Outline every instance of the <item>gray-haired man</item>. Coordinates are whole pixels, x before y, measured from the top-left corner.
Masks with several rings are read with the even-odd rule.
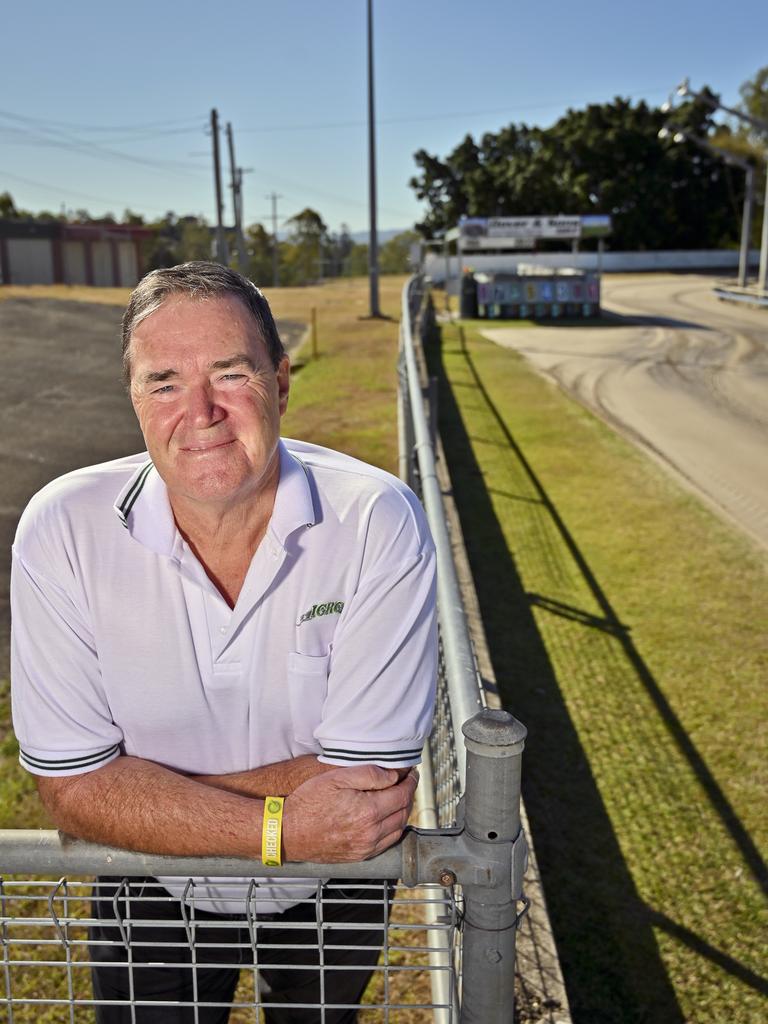
[[[340,863],[372,857],[400,838],[417,784],[412,770],[430,726],[435,672],[434,551],[418,502],[399,480],[349,457],[313,445],[279,439],[279,425],[288,401],[289,366],[267,303],[251,282],[216,264],[194,263],[149,274],[133,293],[124,318],[123,345],[125,374],[148,452],[62,476],[34,497],[22,517],[14,545],[12,676],[15,724],[23,765],[38,776],[40,796],[60,829],[86,839],[151,853],[259,857],[264,836],[272,841],[275,859]],[[266,1012],[269,1021],[316,1021],[319,1009],[288,1009],[294,1003],[319,1003],[319,974],[299,951],[302,969],[270,971],[268,955],[261,962],[279,1008]],[[190,1000],[191,970],[149,967],[158,956],[148,924],[133,955],[148,965],[133,972],[134,998],[177,1001]],[[297,943],[284,928],[308,914],[299,897],[315,891],[313,882],[297,892],[265,878],[260,889],[260,917],[274,925],[273,942]],[[116,961],[95,974],[97,998],[127,1000],[128,975],[110,903],[109,916],[93,937],[101,958]],[[217,924],[243,914],[245,890],[198,878],[194,903],[215,939]],[[325,1002],[355,1003],[369,971],[329,969],[324,980]],[[213,969],[197,976],[198,1002],[230,1002],[238,972]],[[162,899],[147,905],[154,920],[164,905],[183,935],[183,881],[163,877]],[[324,950],[325,966],[374,964],[382,933],[363,927],[369,954]],[[136,1009],[138,1021],[193,1020],[191,1008]],[[371,912],[343,899],[334,905],[345,929]],[[103,1021],[131,1020],[128,1005],[99,1010]],[[199,1008],[199,1021],[226,1021],[227,1009]],[[325,1020],[354,1020],[354,1010],[327,1012]],[[284,798],[282,809],[270,814],[268,798]],[[286,946],[276,962],[291,963]]]

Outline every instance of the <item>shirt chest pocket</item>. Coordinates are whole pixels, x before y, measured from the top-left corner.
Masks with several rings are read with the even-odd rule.
[[[327,696],[328,682],[329,654],[321,656],[310,656],[292,652],[288,656],[287,676],[290,711],[295,741],[315,751],[322,749],[313,734],[321,720],[323,705]]]

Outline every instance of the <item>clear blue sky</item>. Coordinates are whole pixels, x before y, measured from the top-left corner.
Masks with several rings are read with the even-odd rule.
[[[246,223],[266,219],[269,192],[278,191],[281,220],[311,205],[334,231],[345,221],[353,231],[367,228],[366,0],[233,0],[216,4],[196,0],[9,2],[4,9],[0,66],[0,191],[9,190],[19,206],[36,210],[86,207],[93,215],[128,207],[151,217],[167,211],[215,216],[207,119],[212,106],[234,127],[237,162],[246,169],[244,201]],[[685,75],[696,89],[708,83],[729,105],[738,102],[738,86],[768,62],[768,6],[764,0],[745,0],[727,9],[706,0],[646,0],[641,5],[605,0],[552,0],[527,3],[499,0],[374,0],[380,228],[405,228],[423,213],[407,181],[415,172],[412,155],[419,147],[444,156],[469,132],[477,137],[512,121],[547,126],[569,108],[622,96],[658,105]]]

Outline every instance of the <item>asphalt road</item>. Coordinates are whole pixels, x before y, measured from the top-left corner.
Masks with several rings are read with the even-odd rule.
[[[72,469],[144,450],[145,446],[131,406],[120,379],[120,309],[116,307],[57,300],[13,299],[0,302],[0,481],[0,677],[7,675],[9,623],[8,589],[10,566],[10,548],[20,514],[30,497],[48,481]],[[278,324],[286,348],[293,349],[303,333],[305,325],[286,321]]]
[[[490,329],[484,332],[489,339],[522,353],[537,368],[666,465],[722,515],[768,547],[768,312],[722,303],[712,295],[713,278],[695,275],[620,275],[603,277],[603,306],[612,315],[610,326],[540,327],[529,329]]]

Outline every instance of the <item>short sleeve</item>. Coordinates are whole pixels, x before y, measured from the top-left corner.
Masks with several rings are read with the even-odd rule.
[[[323,749],[319,759],[326,763],[345,765],[366,762],[388,767],[406,767],[420,762],[421,750],[431,728],[437,665],[437,635],[435,603],[435,557],[431,539],[427,539],[418,553],[400,562],[395,561],[363,579],[354,597],[345,606],[333,644],[327,694],[320,724],[313,733]]]
[[[22,766],[35,775],[56,776],[81,774],[101,767],[120,755],[122,732],[112,720],[102,685],[97,655],[86,615],[62,586],[27,565],[18,552],[14,549],[11,579],[11,680],[13,723],[20,747],[19,759]]]

